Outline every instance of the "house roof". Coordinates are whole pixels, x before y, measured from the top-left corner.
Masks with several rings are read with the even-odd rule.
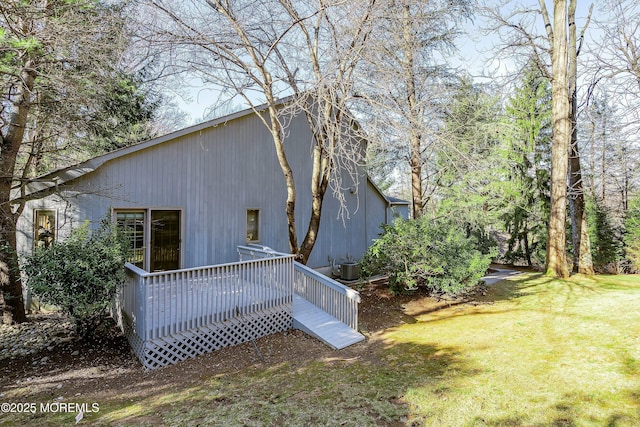
[[[389,206],[404,205],[409,205],[411,201],[408,201],[398,198],[390,196],[387,196],[369,176],[366,177],[368,181],[373,187],[380,196],[386,201]]]
[[[29,195],[53,189],[60,185],[78,178],[94,171],[107,162],[130,154],[150,148],[168,141],[172,140],[213,127],[224,125],[228,122],[253,114],[254,110],[260,112],[266,110],[266,105],[261,105],[256,107],[243,110],[204,122],[142,142],[95,157],[74,165],[56,170],[41,176],[29,182],[26,186],[26,195]],[[279,105],[285,103],[288,98],[285,98],[279,101]]]
[[[383,196],[388,200],[391,205],[408,205],[412,202],[406,200],[390,196],[385,196],[387,195]]]
[[[267,109],[267,105],[263,104],[255,107],[246,109],[207,121],[173,132],[92,158],[77,164],[50,172],[35,179],[26,184],[25,192],[26,196],[54,190],[60,185],[95,171],[104,164],[110,161],[184,136],[218,126],[225,125],[229,122],[252,114],[256,111],[261,112]],[[409,205],[408,201],[385,195],[375,183],[367,176],[368,180],[389,206],[396,205]],[[283,105],[293,97],[287,97],[279,100],[277,105]]]

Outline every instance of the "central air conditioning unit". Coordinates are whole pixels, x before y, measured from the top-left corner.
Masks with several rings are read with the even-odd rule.
[[[356,262],[347,262],[340,265],[340,276],[341,280],[349,281],[353,281],[358,279],[360,274],[359,267]]]

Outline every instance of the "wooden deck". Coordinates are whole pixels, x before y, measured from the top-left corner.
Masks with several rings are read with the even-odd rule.
[[[293,308],[293,325],[295,329],[299,329],[308,334],[316,338],[333,348],[338,350],[359,342],[365,340],[364,336],[344,323],[319,308],[300,296],[295,294]]]
[[[239,247],[238,251],[243,260],[235,263],[153,273],[149,273],[127,263],[127,278],[123,287],[118,291],[112,313],[125,332],[136,354],[146,369],[154,369],[227,346],[234,345],[293,328],[298,328],[322,341],[334,349],[340,349],[365,339],[357,330],[357,308],[360,298],[357,292],[295,262],[292,255],[276,253],[267,248]]]
[[[154,330],[169,331],[173,328],[180,330],[187,330],[202,325],[224,321],[246,313],[258,311],[263,307],[280,305],[288,296],[275,287],[260,286],[237,277],[211,279],[209,282],[187,281],[181,286],[176,286],[175,282],[163,282],[147,287],[148,306],[154,307],[146,313],[153,325]]]

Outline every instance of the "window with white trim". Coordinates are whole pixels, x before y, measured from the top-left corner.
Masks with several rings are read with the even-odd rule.
[[[116,222],[121,231],[126,237],[130,244],[130,251],[127,261],[141,268],[145,268],[144,262],[145,258],[145,211],[124,210],[115,212]]]
[[[56,235],[56,210],[35,210],[34,215],[34,246],[38,248],[48,247],[55,241]]]
[[[247,209],[246,214],[246,242],[258,242],[260,239],[260,209]]]

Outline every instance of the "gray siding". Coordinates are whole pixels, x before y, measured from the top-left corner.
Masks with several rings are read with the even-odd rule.
[[[181,209],[183,214],[182,263],[183,268],[237,261],[236,246],[245,244],[246,209],[260,209],[260,243],[284,252],[288,251],[287,225],[284,210],[286,190],[282,173],[275,154],[270,134],[257,117],[250,113],[221,125],[201,129],[137,151],[111,159],[95,170],[60,187],[59,194],[29,202],[18,224],[19,251],[28,252],[33,246],[33,209],[55,208],[58,213],[58,235],[61,239],[75,226],[85,220],[96,223],[113,208],[162,208]],[[330,258],[340,261],[349,256],[357,259],[363,254],[385,216],[386,203],[367,181],[363,174],[355,191],[345,193],[350,218],[338,218],[339,204],[329,191],[326,196],[318,241],[309,262],[312,267],[328,265]],[[297,194],[296,222],[300,240],[304,237],[310,210],[311,135],[305,119],[299,118],[291,122],[286,144],[289,160],[294,169]]]
[[[390,222],[387,202],[381,197],[378,191],[371,182],[367,182],[366,202],[367,206],[366,237],[369,246],[373,241],[373,240],[378,238],[382,230],[380,225]]]

